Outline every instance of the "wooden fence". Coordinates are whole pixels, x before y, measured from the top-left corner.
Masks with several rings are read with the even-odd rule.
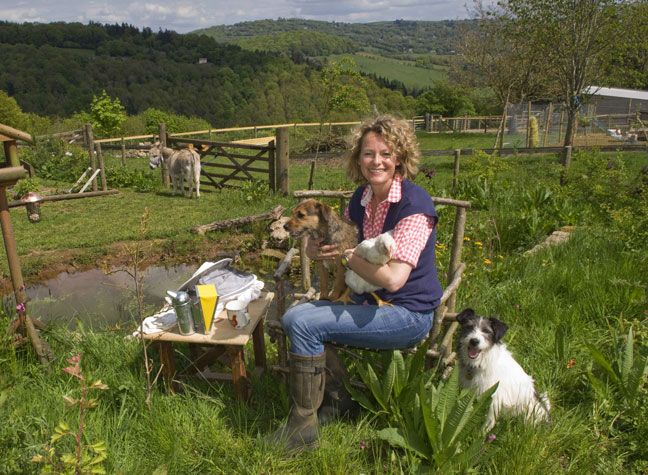
[[[169,147],[176,148],[182,148],[191,147],[201,155],[201,186],[216,189],[241,187],[242,183],[253,181],[266,181],[273,192],[288,193],[288,133],[287,128],[278,128],[276,137],[269,137],[265,140],[257,140],[263,143],[225,142],[218,142],[207,140],[187,138],[175,135],[166,137],[166,142]]]

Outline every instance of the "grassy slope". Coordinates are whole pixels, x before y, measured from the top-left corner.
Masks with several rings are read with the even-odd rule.
[[[416,66],[414,62],[396,59],[372,54],[362,53],[348,55],[356,62],[360,71],[364,73],[371,74],[390,80],[394,80],[399,81],[409,88],[419,88],[430,87],[437,81],[442,80],[447,78],[447,68],[440,66],[434,69],[429,69]]]
[[[141,348],[116,333],[71,335],[57,328],[47,335],[58,356],[52,373],[43,373],[24,355],[0,349],[0,418],[15,421],[0,428],[0,474],[34,470],[28,459],[47,441],[59,420],[74,421],[74,414],[65,410],[61,397],[75,389],[75,383],[61,373],[66,357],[82,351],[85,369],[111,386],[101,395],[99,407],[89,413],[87,435],[88,441],[107,440],[109,456],[107,467],[109,473],[150,473],[162,465],[171,473],[396,473],[408,467],[401,453],[394,454],[376,439],[371,421],[363,418],[359,423],[337,423],[323,428],[321,450],[288,458],[260,442],[258,435],[268,433],[288,411],[283,386],[273,377],[253,378],[252,399],[248,408],[235,402],[230,386],[191,384],[185,393],[172,396],[155,391],[150,410],[144,404]],[[566,244],[527,258],[518,251],[505,252],[500,256],[487,246],[489,213],[478,209],[469,212],[465,258],[469,268],[459,296],[459,306],[471,306],[483,314],[497,314],[512,327],[505,339],[523,366],[534,376],[541,390],[547,390],[554,406],[551,426],[527,427],[519,420],[503,420],[496,428],[497,440],[488,446],[479,473],[623,473],[626,444],[619,433],[609,432],[583,374],[590,363],[583,344],[588,341],[609,353],[611,333],[633,320],[637,323],[646,307],[647,260],[627,251],[623,237],[592,221]],[[274,198],[245,207],[245,194],[230,192],[206,197],[200,204],[161,196],[126,194],[120,198],[103,198],[100,205],[93,200],[68,202],[52,233],[49,203],[43,223],[27,227],[23,216],[15,216],[16,234],[38,247],[40,241],[29,234],[59,234],[49,246],[64,246],[67,238],[76,244],[108,241],[114,232],[125,227],[120,238],[135,237],[139,215],[145,205],[152,209],[152,226],[158,236],[186,235],[190,224],[268,208],[267,204],[285,201]],[[512,181],[518,193],[555,182],[561,170],[552,157],[504,158],[510,168],[498,178]],[[451,183],[452,159],[429,157],[423,165],[437,169],[433,180],[418,179],[436,195],[446,195]],[[325,168],[322,163],[316,174],[316,188],[348,188],[341,167]],[[292,188],[304,188],[308,174],[307,164],[291,167]],[[453,213],[441,208],[440,242],[448,242]],[[567,333],[564,347],[558,352],[555,332],[560,324]],[[163,211],[171,201],[182,218],[170,222]],[[638,169],[646,157],[628,154],[631,169]],[[448,257],[440,248],[439,261],[443,267]],[[269,345],[270,362],[275,358],[274,345]],[[114,226],[101,228],[101,219]],[[568,367],[567,360],[573,358],[576,366]]]

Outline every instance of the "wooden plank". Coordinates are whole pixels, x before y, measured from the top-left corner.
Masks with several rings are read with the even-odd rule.
[[[270,142],[274,140],[276,138],[273,136],[269,136],[265,137],[261,137],[248,139],[235,140],[231,142],[233,143],[240,144],[245,144],[260,145],[267,146]]]
[[[250,386],[244,362],[243,348],[238,348],[230,347],[228,351],[231,361],[232,378],[236,396],[241,400],[246,401],[249,399],[250,392],[249,387]]]
[[[246,160],[252,158],[256,161],[264,162],[269,163],[269,158],[263,156],[238,154],[227,152],[224,154],[220,153],[218,154],[214,154],[206,155],[201,158],[201,164],[208,163],[212,163],[212,162],[207,161],[211,159],[232,157],[231,158]]]
[[[156,136],[151,134],[146,134],[148,135],[140,135],[124,137],[97,139],[96,138],[95,143],[100,143],[121,142],[123,138],[123,140],[132,140],[149,139],[154,140]]]
[[[217,168],[230,169],[234,170],[234,169],[238,170],[240,168],[233,165],[227,164],[218,164],[205,162],[200,165],[205,169],[204,167],[211,168]],[[257,172],[265,174],[269,172],[268,168],[246,167],[247,170],[253,172]],[[227,175],[222,175],[225,176]]]
[[[184,144],[203,145],[219,147],[225,147],[237,149],[263,150],[267,150],[270,146],[265,146],[245,144],[238,144],[234,145],[230,142],[215,142],[207,140],[197,139],[186,139],[180,140],[169,136],[168,144]]]

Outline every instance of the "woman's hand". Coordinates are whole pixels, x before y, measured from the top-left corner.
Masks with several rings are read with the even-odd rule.
[[[322,239],[315,239],[309,238],[306,247],[306,256],[313,260],[331,260],[337,258],[341,253],[338,246],[333,244],[329,245],[320,245]]]

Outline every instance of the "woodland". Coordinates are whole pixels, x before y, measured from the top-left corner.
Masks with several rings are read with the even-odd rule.
[[[233,125],[271,123],[295,119],[310,120],[319,119],[322,86],[318,66],[305,63],[297,64],[285,55],[248,51],[234,45],[221,44],[206,36],[191,34],[183,35],[170,31],[153,32],[146,28],[141,31],[129,25],[112,25],[64,23],[40,24],[17,24],[2,22],[0,26],[0,89],[15,99],[24,112],[50,116],[68,117],[87,108],[93,97],[104,89],[112,97],[119,97],[128,114],[134,115],[151,107],[205,119],[215,127]],[[366,81],[366,91],[370,101],[380,109],[412,113],[412,104],[399,93],[381,87],[372,81]],[[202,57],[207,63],[198,64]]]

